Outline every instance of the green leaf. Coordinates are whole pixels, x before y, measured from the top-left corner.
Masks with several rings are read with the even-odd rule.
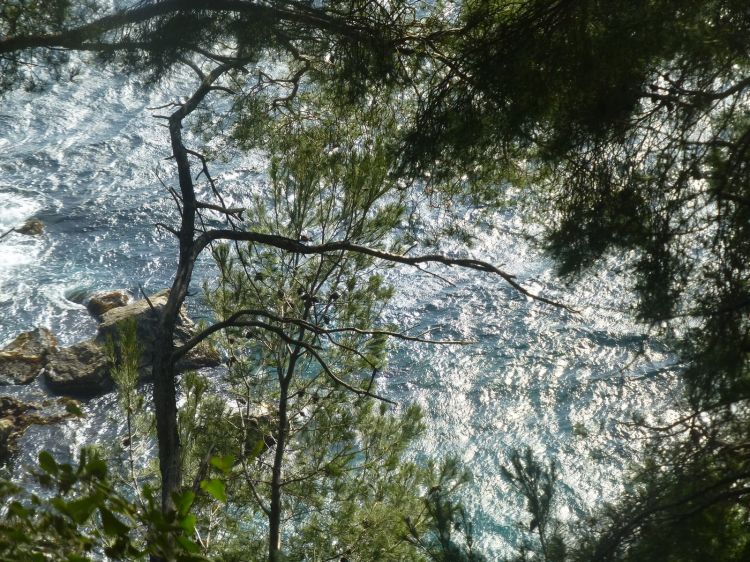
[[[189,490],[187,490],[179,494],[173,494],[173,497],[177,511],[180,516],[185,516],[188,512],[195,498],[195,493]]]
[[[46,472],[50,474],[57,474],[59,469],[58,465],[50,453],[46,451],[41,451],[39,454],[39,464],[42,469]]]
[[[221,480],[215,479],[201,481],[200,486],[205,492],[209,494],[217,500],[224,503],[227,501],[227,498],[224,484]]]
[[[104,507],[100,507],[99,510],[101,516],[104,533],[110,536],[121,536],[125,535],[129,532],[130,527],[123,523],[110,511]]]
[[[210,463],[216,468],[224,473],[229,473],[234,465],[235,459],[234,455],[230,454],[223,456],[215,456],[210,459]]]
[[[22,506],[19,502],[15,501],[10,504],[9,509],[9,513],[17,517],[22,518],[26,518],[30,513],[30,511]]]
[[[191,534],[195,533],[195,528],[197,520],[195,515],[191,514],[187,514],[180,522],[180,526],[186,533]]]
[[[264,439],[258,439],[249,453],[249,458],[256,458],[263,451],[265,444]]]
[[[100,502],[98,496],[90,496],[69,502],[66,504],[63,510],[78,524],[84,523],[89,518]]]
[[[86,465],[86,472],[91,475],[96,477],[101,480],[105,480],[107,473],[107,467],[105,461],[97,456],[93,456]]]
[[[197,553],[200,549],[196,543],[182,536],[177,536],[176,539],[177,543],[186,551],[189,553]]]

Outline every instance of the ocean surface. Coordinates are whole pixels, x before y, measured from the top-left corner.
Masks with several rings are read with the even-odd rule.
[[[521,236],[534,230],[512,209],[476,226],[476,245],[467,253],[502,266],[535,292],[563,301],[581,311],[575,314],[527,299],[493,276],[454,269],[436,269],[454,284],[409,268],[394,268],[386,274],[398,291],[387,316],[405,326],[432,328],[434,337],[470,340],[477,343],[458,347],[394,344],[389,366],[380,378],[380,391],[403,404],[415,402],[423,407],[429,430],[412,451],[415,457],[458,455],[475,474],[463,498],[476,523],[478,545],[492,559],[517,544],[524,534],[517,522],[529,523],[522,501],[500,477],[499,466],[507,464],[511,450],[531,447],[538,457],[557,462],[560,470],[559,516],[567,521],[617,496],[621,477],[641,441],[626,423],[634,413],[660,410],[670,394],[674,358],[664,344],[627,316],[627,279],[617,258],[610,258],[591,276],[571,286],[554,275],[554,265]],[[96,325],[83,306],[71,300],[75,292],[121,288],[152,293],[170,285],[175,263],[174,237],[155,227],[156,222],[175,224],[174,204],[160,181],[175,185],[166,129],[149,108],[174,101],[193,83],[191,74],[177,75],[149,91],[113,71],[84,67],[77,77],[37,92],[15,91],[0,103],[0,234],[34,216],[45,223],[45,234],[35,237],[13,233],[0,241],[0,346],[20,332],[44,325],[52,330],[64,346],[93,336]],[[111,394],[85,403],[87,419],[54,427],[32,427],[24,437],[16,472],[33,463],[40,447],[70,457],[84,442],[113,440],[122,430],[111,416],[115,398]],[[258,157],[241,157],[213,169],[230,206],[240,204],[264,182],[263,163]],[[0,393],[38,399],[44,393],[38,382],[28,387],[0,387]],[[204,261],[196,272],[196,280],[211,279],[211,267]],[[194,318],[207,314],[198,301],[190,304]],[[441,251],[463,252],[459,244],[444,242]],[[473,223],[475,214],[466,209],[465,223]],[[187,133],[188,144],[200,142]]]

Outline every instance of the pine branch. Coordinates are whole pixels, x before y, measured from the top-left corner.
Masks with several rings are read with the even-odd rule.
[[[308,255],[323,254],[343,251],[368,255],[386,261],[414,266],[424,263],[437,263],[449,266],[455,266],[495,274],[504,279],[509,285],[522,294],[532,299],[575,313],[578,312],[570,306],[533,294],[516,281],[515,276],[506,272],[487,262],[471,258],[453,258],[438,254],[430,254],[418,256],[405,256],[351,243],[347,241],[337,241],[316,245],[308,245],[297,240],[282,236],[249,231],[243,232],[227,230],[212,230],[204,233],[196,239],[194,249],[196,257],[210,242],[218,240],[228,240],[252,242],[278,248],[293,253]]]
[[[172,355],[172,361],[176,361],[199,343],[204,340],[211,334],[230,327],[252,327],[264,329],[277,335],[288,344],[300,347],[312,355],[328,377],[338,385],[360,396],[367,396],[393,405],[397,403],[364,389],[355,388],[335,375],[313,345],[301,340],[295,339],[286,334],[282,329],[266,322],[256,321],[241,321],[235,320],[231,322],[226,321],[217,323],[206,329],[192,338],[182,346],[174,351]]]
[[[142,5],[98,18],[91,22],[56,33],[15,36],[0,39],[0,53],[9,53],[27,49],[61,47],[74,50],[106,50],[127,49],[160,50],[164,48],[159,39],[153,43],[142,42],[104,43],[100,39],[109,32],[137,24],[141,24],[180,12],[186,8],[214,13],[225,12],[229,13],[252,14],[258,18],[281,22],[302,24],[338,35],[355,39],[372,39],[363,27],[346,21],[346,17],[332,14],[323,9],[297,4],[287,9],[276,6],[245,0],[192,0],[188,3],[183,0],[163,0],[153,4]]]

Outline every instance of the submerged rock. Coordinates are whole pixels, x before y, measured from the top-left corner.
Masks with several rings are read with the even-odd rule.
[[[114,385],[110,373],[110,367],[104,348],[93,340],[88,340],[69,347],[56,350],[51,353],[47,364],[44,369],[44,379],[49,389],[56,393],[84,397],[90,397],[102,394],[112,389]]]
[[[46,363],[49,353],[57,348],[57,341],[54,335],[45,328],[37,328],[37,329],[19,334],[12,342],[0,351],[0,385],[19,384],[29,384],[34,380]]]
[[[46,425],[59,422],[77,415],[74,411],[80,413],[80,407],[77,402],[62,398],[55,401],[46,401],[42,404],[31,402],[26,402],[3,395],[0,399],[0,465],[5,464],[15,452],[17,441],[29,425],[36,424]]]
[[[44,230],[44,226],[41,220],[34,218],[29,218],[23,225],[14,229],[18,234],[30,235],[41,235]]]
[[[120,290],[105,292],[97,292],[90,296],[86,303],[86,308],[92,316],[99,318],[107,312],[115,308],[127,306],[132,300],[132,296],[126,291]]]

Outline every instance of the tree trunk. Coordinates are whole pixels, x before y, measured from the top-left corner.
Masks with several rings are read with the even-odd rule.
[[[288,393],[290,378],[283,377],[280,382],[280,395],[279,400],[277,442],[276,442],[271,485],[271,495],[269,519],[269,562],[279,562],[281,550],[281,514],[282,510],[281,503],[282,472],[284,452],[286,443],[288,418],[287,409]]]
[[[187,150],[182,141],[182,122],[201,102],[211,90],[211,85],[225,72],[229,69],[231,65],[221,65],[206,76],[194,94],[169,117],[169,128],[172,153],[177,166],[182,206],[179,237],[179,256],[177,268],[169,296],[158,323],[157,337],[154,346],[152,359],[154,384],[153,393],[158,446],[159,464],[162,483],[161,494],[162,511],[166,513],[174,509],[173,495],[179,491],[182,483],[181,448],[178,429],[177,386],[174,352],[174,332],[179,313],[187,295],[194,267],[199,251],[195,242],[195,229],[198,204],[196,198]],[[161,561],[159,557],[152,556],[151,561]]]

